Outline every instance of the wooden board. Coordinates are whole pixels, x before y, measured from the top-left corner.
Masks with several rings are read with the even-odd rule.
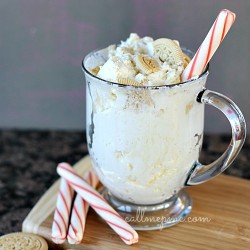
[[[70,245],[66,243],[59,245],[53,244],[50,239],[53,216],[56,201],[56,197],[59,186],[58,181],[45,193],[26,218],[23,223],[23,231],[36,233],[47,239],[51,249],[115,249],[207,249],[250,249],[250,181],[244,180],[239,178],[222,175],[206,183],[193,187],[188,188],[187,190],[193,200],[193,209],[186,221],[167,229],[154,231],[138,231],[140,239],[138,243],[132,246],[125,245],[109,226],[98,217],[93,210],[90,209],[87,220],[84,239],[80,245]],[[74,166],[76,170],[80,175],[87,171],[91,166],[89,157],[85,157]],[[199,217],[206,218],[207,222],[195,222]]]

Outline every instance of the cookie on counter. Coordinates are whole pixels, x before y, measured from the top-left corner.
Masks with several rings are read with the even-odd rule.
[[[35,234],[29,233],[19,232],[15,232],[17,233],[11,233],[0,237],[0,249],[3,250],[11,250],[9,249],[16,250],[48,250],[48,245],[46,241],[41,237]]]

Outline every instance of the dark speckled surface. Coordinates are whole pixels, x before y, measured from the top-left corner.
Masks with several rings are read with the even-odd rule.
[[[74,164],[87,154],[87,149],[85,136],[85,132],[74,131],[70,132],[62,131],[33,131],[11,130],[2,130],[0,133],[0,236],[10,232],[21,231],[22,222],[31,209],[42,195],[54,182],[58,177],[56,173],[56,167],[57,163],[64,161]],[[230,135],[207,135],[204,139],[202,155],[201,156],[201,162],[205,164],[214,160],[223,153],[230,140]],[[247,138],[242,150],[231,167],[227,169],[225,173],[243,178],[250,179],[250,169],[249,165],[250,155],[250,142]]]

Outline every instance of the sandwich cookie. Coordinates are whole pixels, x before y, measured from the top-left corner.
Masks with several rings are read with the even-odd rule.
[[[29,233],[19,232],[15,232],[17,233],[11,233],[0,237],[0,249],[3,250],[48,250],[48,245],[46,241],[41,237],[35,234]]]

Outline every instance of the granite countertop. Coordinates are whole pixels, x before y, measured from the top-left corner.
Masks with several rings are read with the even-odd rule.
[[[0,235],[21,230],[21,226],[24,219],[42,195],[55,181],[58,177],[56,170],[56,164],[63,161],[73,164],[87,154],[87,149],[85,131],[44,131],[2,130],[0,133],[0,195],[1,199],[0,204]],[[220,156],[224,151],[230,140],[230,135],[206,135],[204,138],[203,148],[201,156],[201,162],[205,164],[211,162]],[[250,146],[250,140],[247,138],[242,150],[232,165],[225,172],[225,174],[231,175],[243,178],[250,179],[250,171],[249,164],[250,156],[249,152]]]

